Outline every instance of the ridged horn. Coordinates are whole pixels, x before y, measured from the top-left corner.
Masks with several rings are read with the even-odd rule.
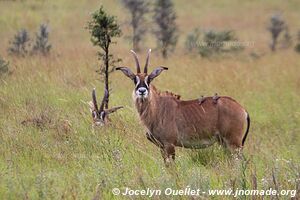
[[[132,50],[131,51],[131,52],[133,55],[136,63],[137,73],[141,73],[139,61],[136,53]]]
[[[151,52],[151,49],[149,49],[148,52],[145,65],[144,69],[144,73],[147,73],[148,70],[149,60]]]
[[[107,103],[109,93],[108,95],[108,93],[107,89],[105,89],[103,98],[99,109],[99,113],[101,113],[104,109],[105,103]]]
[[[92,92],[92,101],[94,108],[96,111],[97,113],[98,111],[98,106],[96,98],[96,94],[95,87]]]

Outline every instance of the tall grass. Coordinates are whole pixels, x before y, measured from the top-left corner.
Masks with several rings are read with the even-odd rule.
[[[245,159],[240,163],[233,162],[230,155],[217,145],[202,150],[176,149],[176,167],[170,170],[165,168],[158,148],[148,141],[145,136],[145,130],[139,121],[131,99],[133,84],[121,74],[112,73],[112,84],[111,105],[124,105],[125,109],[111,116],[113,124],[105,128],[92,128],[92,121],[86,102],[90,100],[90,92],[92,87],[103,88],[95,71],[97,62],[96,51],[90,43],[88,34],[84,28],[88,15],[100,3],[96,1],[79,1],[75,4],[68,0],[60,1],[26,1],[0,1],[0,52],[10,63],[11,74],[0,79],[0,199],[7,199],[122,199],[122,196],[113,196],[111,190],[116,187],[137,189],[150,188],[184,188],[188,186],[202,190],[231,188],[264,189],[272,188],[285,189],[299,189],[300,121],[299,94],[300,80],[299,55],[290,50],[279,51],[275,54],[268,53],[268,34],[263,25],[257,29],[257,23],[267,20],[272,10],[281,7],[288,13],[286,17],[290,22],[291,29],[300,25],[295,7],[300,7],[295,0],[281,5],[279,1],[267,1],[263,3],[256,1],[248,2],[249,10],[245,12],[245,7],[234,0],[230,1],[231,6],[205,2],[193,6],[176,1],[175,6],[178,11],[178,23],[183,35],[195,27],[209,24],[221,28],[228,27],[236,30],[240,40],[255,40],[254,51],[267,53],[262,58],[254,60],[246,54],[215,60],[207,60],[197,56],[183,54],[184,40],[180,43],[177,51],[165,61],[154,51],[151,61],[151,67],[162,65],[169,67],[168,71],[163,74],[153,83],[161,90],[168,90],[181,94],[183,99],[198,98],[202,95],[212,95],[216,92],[221,95],[230,95],[245,106],[250,114],[252,124],[244,150]],[[51,39],[54,49],[47,58],[36,56],[25,58],[7,57],[5,45],[13,32],[23,26],[34,28],[45,18],[50,21],[52,29]],[[113,51],[123,59],[123,64],[133,67],[134,63],[129,52],[130,44],[121,39]],[[104,1],[104,5],[114,14],[122,17],[126,16],[117,1]],[[243,17],[242,12],[255,13],[256,19],[250,19]],[[143,44],[145,49],[154,45],[154,40],[149,39]],[[204,195],[203,199],[211,198],[218,199],[231,198],[222,196],[209,197]],[[216,17],[209,14],[213,9],[219,13]],[[235,8],[242,8],[236,12],[227,13]],[[168,199],[165,195],[156,199]]]

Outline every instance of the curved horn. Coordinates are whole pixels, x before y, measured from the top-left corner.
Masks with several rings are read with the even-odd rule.
[[[145,65],[144,69],[144,73],[147,73],[148,63],[149,65],[149,58],[151,53],[151,49],[149,49],[148,52]]]
[[[136,63],[137,73],[140,73],[141,72],[140,67],[139,61],[136,53],[132,50],[131,51],[131,52],[133,55]]]
[[[92,92],[92,102],[95,110],[98,112],[98,107],[96,97],[95,87]]]
[[[104,95],[100,106],[99,113],[103,111],[104,110],[104,106],[108,99],[108,94],[109,96],[107,89],[105,89]]]

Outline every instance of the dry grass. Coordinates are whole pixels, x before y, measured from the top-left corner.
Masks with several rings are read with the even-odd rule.
[[[95,49],[89,41],[88,31],[84,29],[90,13],[101,4],[97,1],[52,1],[0,1],[0,55],[10,61],[12,74],[0,79],[0,199],[62,199],[104,199],[119,198],[112,195],[111,189],[115,187],[123,188],[127,186],[135,189],[148,188],[183,188],[188,185],[205,190],[212,188],[266,188],[292,189],[299,188],[300,128],[300,92],[300,56],[291,50],[283,50],[273,54],[269,53],[268,46],[269,35],[264,27],[273,11],[282,10],[293,34],[299,29],[299,4],[296,0],[288,1],[249,1],[242,5],[236,0],[232,0],[228,3],[214,3],[210,1],[202,1],[191,3],[176,1],[181,38],[176,52],[168,60],[164,60],[154,51],[150,66],[164,65],[169,67],[169,71],[162,74],[154,83],[159,89],[172,91],[181,95],[183,99],[197,98],[203,95],[212,95],[216,92],[222,95],[232,96],[244,105],[250,113],[252,124],[244,152],[248,161],[236,166],[230,162],[229,155],[216,145],[204,150],[177,149],[176,171],[171,172],[165,169],[158,149],[146,140],[144,129],[139,122],[131,98],[132,83],[116,71],[112,76],[112,88],[111,105],[122,105],[126,107],[112,116],[113,125],[106,128],[93,129],[91,125],[92,120],[86,102],[90,100],[90,92],[93,87],[102,88],[95,71],[97,62]],[[193,55],[184,54],[183,46],[185,35],[194,28],[199,26],[206,28],[211,27],[219,29],[226,28],[234,29],[241,41],[254,41],[255,45],[238,56],[209,60]],[[26,27],[33,33],[40,23],[48,20],[51,28],[50,39],[53,45],[53,51],[49,57],[35,57],[17,58],[7,55],[6,50],[10,38],[17,29]],[[133,61],[129,53],[130,43],[122,37],[113,50],[117,57],[122,58],[124,65],[133,67]],[[118,1],[103,1],[104,5],[110,13],[117,15],[123,24],[126,14]],[[147,35],[144,50],[155,45],[153,38]],[[253,59],[247,54],[252,51],[266,54],[259,59]],[[130,34],[126,25],[122,25],[126,35]],[[214,199],[223,199],[226,197],[214,197]],[[145,55],[141,55],[141,59],[145,59]]]

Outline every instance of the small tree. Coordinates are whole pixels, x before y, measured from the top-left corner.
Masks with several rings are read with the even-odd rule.
[[[121,0],[124,5],[129,11],[131,15],[131,21],[130,23],[132,27],[133,33],[132,37],[133,49],[138,52],[140,51],[140,42],[142,39],[147,30],[146,25],[145,15],[149,12],[149,8],[150,2],[146,0]]]
[[[98,52],[99,60],[102,60],[103,64],[102,63],[98,71],[104,78],[105,88],[109,93],[109,75],[114,69],[115,63],[120,61],[120,59],[114,59],[113,55],[110,52],[110,45],[113,44],[112,39],[116,37],[120,37],[121,33],[121,30],[118,24],[115,16],[109,16],[104,10],[102,5],[99,10],[95,11],[92,15],[92,19],[88,23],[87,29],[89,29],[91,36],[91,42],[96,46],[100,46],[100,51]],[[106,110],[108,108],[109,94],[105,106]]]
[[[155,35],[157,39],[157,42],[158,46],[161,50],[162,56],[166,59],[169,53],[169,52],[173,51],[176,45],[178,37],[177,29],[178,30],[177,26],[175,22],[176,18],[176,15],[174,9],[173,4],[171,0],[156,0],[154,11],[154,20],[157,25],[157,29],[154,32]]]
[[[29,43],[30,39],[28,31],[25,29],[20,29],[22,30],[18,31],[16,35],[14,35],[14,37],[10,42],[10,46],[8,49],[9,54],[11,54],[19,56],[25,56],[28,52]]]
[[[49,44],[49,32],[47,24],[41,24],[39,28],[39,30],[36,34],[36,38],[35,43],[32,50],[34,54],[35,53],[41,53],[43,55],[47,55],[49,52],[51,48],[51,44]]]
[[[278,38],[280,34],[283,30],[286,30],[286,26],[285,22],[282,18],[281,15],[276,14],[271,17],[269,27],[268,25],[268,30],[270,31],[272,39],[270,47],[272,51],[276,51],[276,47],[278,40]]]

